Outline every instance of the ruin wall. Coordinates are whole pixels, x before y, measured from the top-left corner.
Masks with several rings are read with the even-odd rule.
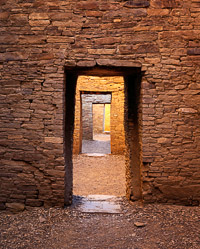
[[[65,173],[64,148],[64,126],[63,115],[64,109],[65,67],[101,66],[140,67],[143,73],[141,86],[142,126],[142,140],[141,144],[142,151],[141,182],[142,198],[146,202],[178,203],[195,205],[199,203],[200,197],[200,159],[199,155],[200,147],[200,121],[199,117],[200,107],[200,70],[200,2],[196,0],[147,0],[129,1],[117,0],[107,1],[103,0],[95,1],[57,0],[13,1],[1,0],[0,25],[0,136],[0,209],[6,209],[22,210],[26,207],[39,206],[64,205],[65,185],[64,181]]]

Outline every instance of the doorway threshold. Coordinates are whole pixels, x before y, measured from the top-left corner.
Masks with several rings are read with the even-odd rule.
[[[116,196],[110,195],[89,195],[87,196],[81,196],[79,200],[79,203],[76,208],[81,212],[84,213],[97,213],[114,214],[118,214],[122,213],[122,211],[120,203],[122,200],[122,198]]]
[[[108,155],[110,154],[96,153],[83,153],[80,155],[91,157],[106,157],[104,156]]]

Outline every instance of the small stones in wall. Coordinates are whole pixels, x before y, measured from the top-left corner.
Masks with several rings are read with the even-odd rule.
[[[126,1],[126,4],[125,2],[124,7],[131,8],[145,8],[149,7],[150,4],[149,1],[141,0],[129,0],[131,1]]]
[[[200,48],[191,48],[187,50],[187,54],[190,55],[200,55]]]
[[[6,205],[7,209],[11,211],[12,212],[19,212],[24,210],[25,206],[23,203],[6,203]]]
[[[175,8],[179,6],[180,6],[181,2],[180,0],[152,0],[151,3],[151,7],[158,8],[158,9],[161,8]]]

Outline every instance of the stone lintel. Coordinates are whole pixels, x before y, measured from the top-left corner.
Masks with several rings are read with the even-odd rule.
[[[138,67],[140,68],[142,66],[140,62],[136,61],[121,60],[105,59],[97,59],[97,64],[100,66],[111,66],[116,67],[114,66],[119,67]]]
[[[91,60],[82,60],[78,62],[77,65],[77,66],[84,67],[94,67],[96,64],[97,63],[93,60],[89,61]]]

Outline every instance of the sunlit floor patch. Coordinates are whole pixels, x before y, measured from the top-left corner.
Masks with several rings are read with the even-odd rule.
[[[84,155],[82,156],[96,157],[103,157],[107,154],[99,153],[85,153],[81,155]]]
[[[83,140],[82,143],[82,153],[98,153],[109,154],[111,153],[110,142],[108,141],[92,140]]]

